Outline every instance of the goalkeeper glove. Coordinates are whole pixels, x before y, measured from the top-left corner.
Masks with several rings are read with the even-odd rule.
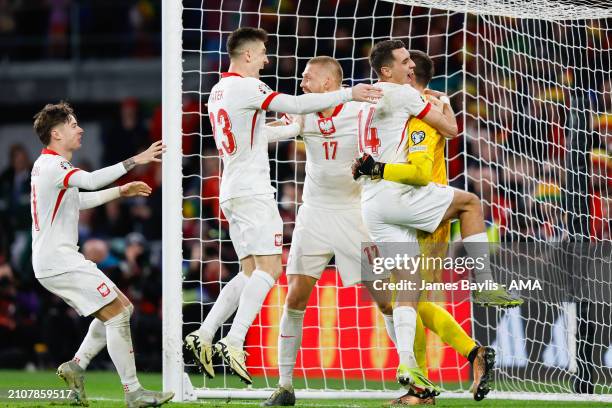
[[[365,153],[362,157],[357,159],[353,162],[352,169],[353,178],[356,180],[361,176],[368,176],[374,180],[383,178],[385,163],[377,162],[373,159],[371,155]]]

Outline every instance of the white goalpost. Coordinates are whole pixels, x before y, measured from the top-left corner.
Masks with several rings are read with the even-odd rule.
[[[162,224],[162,262],[163,274],[162,293],[163,371],[163,391],[175,391],[175,400],[183,401],[186,397],[183,381],[184,366],[182,352],[182,278],[181,273],[183,254],[180,244],[182,240],[182,154],[181,131],[182,65],[181,61],[182,57],[182,8],[180,2],[162,2],[162,74],[163,140],[167,148],[162,165],[162,191],[163,201]]]
[[[163,389],[175,391],[179,401],[200,398],[267,398],[276,384],[278,326],[287,289],[284,278],[273,288],[246,339],[247,364],[254,377],[254,386],[245,387],[215,358],[216,378],[209,380],[183,360],[182,339],[202,322],[222,287],[240,268],[217,199],[222,168],[211,132],[206,105],[210,89],[229,65],[225,44],[228,34],[240,26],[264,27],[271,36],[267,45],[270,61],[260,78],[276,91],[299,95],[299,81],[307,60],[318,55],[329,55],[341,61],[345,85],[376,81],[366,58],[373,43],[390,38],[404,40],[408,49],[425,50],[435,62],[435,76],[430,87],[448,93],[460,124],[461,137],[447,143],[446,153],[450,185],[475,192],[482,200],[490,240],[498,242],[496,267],[515,278],[539,276],[551,288],[543,294],[522,290],[525,306],[505,311],[473,307],[468,299],[449,296],[441,301],[467,332],[481,344],[493,346],[498,354],[490,398],[612,401],[612,181],[612,9],[607,0],[413,0],[265,1],[186,0],[162,2],[162,42],[163,138],[168,148],[163,164]],[[392,398],[401,394],[394,378],[398,360],[377,307],[363,298],[358,288],[343,288],[332,264],[314,290],[304,319],[304,339],[294,372],[297,398]],[[305,151],[301,141],[282,141],[269,146],[271,175],[284,225],[285,258],[288,251],[304,180]],[[429,376],[445,390],[441,397],[469,398],[470,364],[430,332],[427,336]],[[230,321],[219,332],[226,334]]]

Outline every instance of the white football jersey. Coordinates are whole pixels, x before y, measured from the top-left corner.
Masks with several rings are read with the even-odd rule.
[[[54,151],[44,148],[41,155],[34,163],[31,175],[32,250],[32,259],[35,276],[41,278],[57,275],[66,272],[87,262],[83,255],[78,252],[78,247],[79,191],[78,187],[68,187],[68,182],[71,176],[80,169],[73,167],[69,161]]]
[[[220,81],[212,88],[208,101],[208,111],[216,144],[223,161],[224,166],[220,189],[220,201],[244,196],[274,193],[275,189],[271,186],[268,150],[268,141],[262,130],[265,125],[265,111],[272,100],[278,93],[273,91],[263,82],[258,79],[250,77],[243,77],[234,73],[222,73]]]
[[[305,116],[304,125],[302,133],[306,147],[307,158],[306,163],[306,175],[303,196],[304,204],[314,207],[329,209],[360,208],[361,185],[352,179],[351,165],[358,155],[356,139],[357,133],[357,117],[361,104],[356,102],[349,102],[337,106],[330,117],[325,117],[320,113],[309,114]]]
[[[426,101],[415,88],[409,85],[403,85],[387,82],[379,82],[373,85],[380,88],[385,92],[383,96],[376,104],[362,103],[358,116],[359,138],[359,153],[368,153],[377,161],[385,163],[407,163],[407,158],[405,147],[407,141],[406,128],[411,117],[423,118],[431,108],[431,104]],[[362,199],[369,199],[384,185],[394,185],[398,188],[413,188],[396,183],[381,182],[385,180],[366,180],[363,184],[363,194]]]

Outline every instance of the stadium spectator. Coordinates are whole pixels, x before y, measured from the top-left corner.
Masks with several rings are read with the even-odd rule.
[[[46,0],[46,2],[49,7],[48,24],[47,41],[47,55],[51,58],[65,58],[68,54],[68,35],[69,33],[70,7],[71,0]]]
[[[23,145],[19,144],[11,145],[9,153],[10,165],[0,175],[0,217],[10,224],[12,230],[18,230],[29,229],[30,217],[30,173],[32,165],[27,151]]]
[[[15,2],[11,0],[0,0],[0,59],[8,54],[10,54],[14,46],[9,40],[15,33],[16,29],[15,8]]]
[[[148,58],[159,55],[158,44],[155,44],[154,37],[159,31],[159,14],[151,0],[137,0],[130,8],[128,13],[131,32],[133,47],[131,55],[138,58]]]
[[[31,252],[29,244],[31,224],[30,213],[30,173],[32,164],[27,151],[23,145],[15,144],[9,149],[10,165],[0,175],[0,223],[6,232],[8,241],[11,247],[11,256],[13,264],[17,267],[16,274],[19,281],[30,281],[32,269],[30,260]]]
[[[150,143],[147,130],[144,125],[140,113],[139,101],[134,98],[126,98],[121,103],[119,109],[119,120],[113,122],[112,126],[104,130],[102,137],[102,143],[104,147],[102,160],[102,164],[106,166],[117,162],[127,155],[133,155],[142,150],[146,149]]]

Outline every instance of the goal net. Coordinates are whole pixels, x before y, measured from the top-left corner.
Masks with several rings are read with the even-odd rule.
[[[210,90],[230,64],[224,44],[230,32],[241,26],[262,27],[271,35],[267,46],[270,62],[262,73],[262,80],[279,93],[300,94],[301,73],[310,57],[327,54],[341,61],[346,86],[375,80],[366,56],[374,42],[391,38],[404,40],[407,48],[426,51],[435,62],[435,77],[429,87],[448,93],[460,124],[461,136],[447,143],[446,154],[450,185],[475,192],[481,198],[490,237],[498,242],[496,267],[515,277],[532,276],[533,262],[503,261],[507,258],[533,260],[549,267],[544,278],[552,289],[540,295],[523,287],[524,306],[505,311],[477,308],[463,297],[442,299],[442,304],[479,343],[495,347],[497,354],[493,397],[536,398],[588,398],[609,400],[612,392],[611,283],[612,197],[609,193],[612,139],[612,10],[606,0],[522,0],[316,1],[283,0],[246,1],[184,0],[181,5],[164,4],[164,138],[169,149],[164,166],[164,387],[179,391],[179,398],[231,395],[262,397],[278,384],[277,351],[278,327],[287,290],[284,278],[273,288],[246,339],[247,364],[255,382],[248,390],[215,358],[216,379],[210,381],[181,358],[181,338],[201,324],[221,289],[240,269],[218,201],[221,166],[205,107]],[[305,317],[303,343],[297,359],[295,381],[298,395],[367,397],[399,395],[394,377],[398,359],[376,306],[360,297],[358,288],[343,288],[332,261],[313,292]],[[305,150],[301,141],[284,141],[269,145],[271,175],[284,225],[284,261],[290,244],[305,177]],[[469,363],[432,333],[427,333],[427,353],[430,378],[448,392],[466,395],[471,380]],[[217,336],[225,336],[231,321],[223,326]]]

